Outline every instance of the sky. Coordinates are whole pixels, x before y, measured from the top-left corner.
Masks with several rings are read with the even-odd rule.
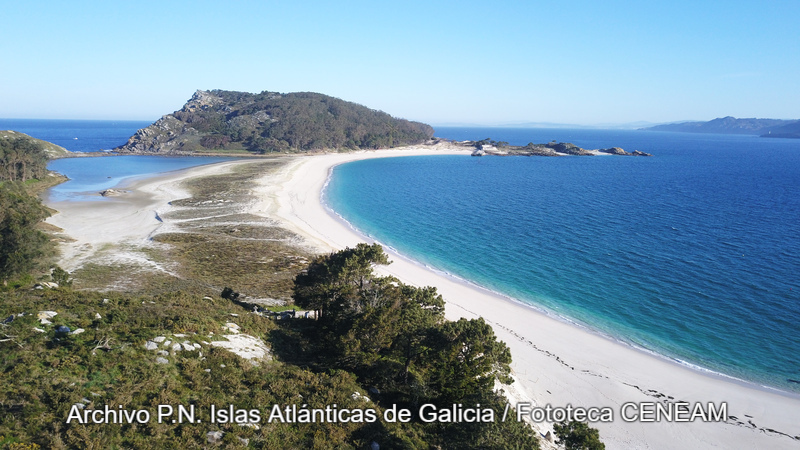
[[[244,91],[318,92],[379,109],[394,116],[434,124],[508,125],[537,122],[588,125],[706,120],[722,116],[800,119],[800,0],[656,1],[436,1],[239,1],[7,1],[0,16],[0,118],[153,120],[181,108],[198,88]]]

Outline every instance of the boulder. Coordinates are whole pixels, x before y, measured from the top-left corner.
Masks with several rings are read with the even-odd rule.
[[[99,191],[100,195],[104,197],[117,196],[122,194],[128,192],[128,191],[113,189],[107,189],[100,192]]]
[[[221,442],[224,435],[224,432],[220,431],[211,431],[206,434],[207,438],[207,442],[210,444],[216,444]]]
[[[39,311],[37,315],[37,319],[43,324],[51,324],[50,320],[48,319],[51,319],[57,315],[58,313],[54,311]]]

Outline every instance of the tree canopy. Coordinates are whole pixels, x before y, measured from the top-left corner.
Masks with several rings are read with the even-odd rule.
[[[450,407],[454,404],[485,405],[502,413],[506,400],[493,391],[495,380],[510,383],[511,354],[505,343],[498,341],[491,327],[482,319],[448,321],[444,320],[444,300],[434,287],[416,287],[403,284],[393,277],[376,276],[372,267],[391,263],[380,245],[359,244],[355,247],[318,257],[295,280],[294,299],[297,306],[318,310],[318,319],[309,331],[309,342],[317,344],[319,369],[339,369],[353,372],[364,385],[374,387],[393,404],[416,406],[429,403],[442,407]],[[538,448],[538,440],[532,430],[523,424],[511,421],[500,424],[451,423],[431,425],[427,442],[440,442],[444,448]],[[409,438],[403,435],[401,441]]]
[[[556,443],[560,445],[564,445],[566,450],[604,450],[605,446],[600,440],[598,430],[589,426],[586,422],[571,421],[569,422],[563,422],[554,424],[554,429],[557,439]]]
[[[7,180],[10,181],[26,181],[30,179],[43,177],[48,172],[46,167],[48,159],[47,155],[42,145],[27,137],[16,137],[10,138],[0,137],[0,182]]]
[[[30,194],[17,182],[4,182],[0,187],[0,280],[5,281],[29,271],[35,266],[37,259],[47,253],[49,241],[45,235],[34,226],[50,215],[39,199],[39,198]]]

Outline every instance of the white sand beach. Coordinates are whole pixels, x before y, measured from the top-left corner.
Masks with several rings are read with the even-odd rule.
[[[655,448],[659,449],[742,448],[800,448],[800,411],[800,399],[700,372],[587,331],[490,292],[430,270],[397,254],[390,254],[394,263],[380,270],[406,283],[421,286],[436,286],[447,302],[446,313],[448,319],[483,317],[494,329],[498,337],[510,346],[518,386],[514,388],[517,400],[532,399],[538,407],[610,407],[613,412],[613,423],[593,423],[609,449]],[[298,158],[287,165],[279,174],[263,177],[259,189],[263,200],[252,212],[279,219],[288,228],[303,236],[322,253],[337,250],[368,240],[329,212],[321,202],[320,195],[332,167],[347,162],[369,158],[468,152],[450,149],[434,150],[426,148],[321,155]],[[622,416],[635,419],[637,408],[644,409],[664,400],[691,404],[713,402],[719,407],[726,403],[728,417],[722,422],[661,422],[625,421]],[[543,432],[551,427],[543,423],[538,429]]]
[[[58,211],[45,221],[62,229],[66,235],[74,241],[60,244],[59,266],[70,272],[88,262],[106,261],[129,262],[147,265],[154,264],[138,252],[125,250],[149,244],[148,240],[157,229],[164,231],[164,226],[170,226],[161,221],[160,216],[171,209],[169,202],[178,199],[188,197],[188,193],[180,184],[190,178],[222,173],[234,166],[249,161],[233,161],[194,167],[145,178],[137,178],[116,188],[121,194],[101,200],[47,202],[48,206]]]
[[[437,287],[447,302],[447,317],[451,319],[483,317],[511,349],[516,379],[513,395],[518,401],[529,397],[537,406],[612,408],[614,421],[607,423],[592,423],[609,449],[792,448],[800,447],[800,398],[784,395],[697,371],[632,348],[541,313],[534,309],[428,269],[399,255],[389,254],[394,263],[380,270],[408,284]],[[63,246],[62,266],[69,270],[93,258],[109,244],[143,242],[159,227],[170,226],[157,220],[156,214],[169,208],[168,202],[187,196],[179,183],[191,177],[220,173],[245,160],[198,167],[139,181],[124,187],[131,193],[103,202],[70,202],[49,205],[61,211],[47,221],[64,229],[76,241]],[[320,252],[338,250],[367,240],[324,208],[319,196],[334,165],[367,158],[453,153],[468,154],[451,148],[422,147],[407,149],[337,153],[292,158],[279,172],[264,176],[254,188],[260,200],[251,206],[250,212],[281,221],[283,225],[306,239],[307,244]],[[630,406],[623,412],[623,405],[661,402],[727,403],[727,419],[722,422],[625,422],[622,415],[633,416],[637,411]],[[542,433],[552,428],[548,423],[537,427]]]

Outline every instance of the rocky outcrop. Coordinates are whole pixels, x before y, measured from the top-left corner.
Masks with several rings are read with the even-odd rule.
[[[599,152],[617,155],[627,155],[631,154],[627,152],[626,151],[619,147],[611,147],[613,148],[604,149],[600,149]]]
[[[577,156],[590,156],[602,153],[614,155],[629,156],[653,156],[650,154],[636,150],[632,152],[627,152],[623,149],[619,147],[613,147],[605,149],[593,150],[584,149],[574,144],[553,141],[545,144],[538,144],[530,143],[525,146],[510,146],[506,145],[501,148],[492,147],[489,151],[484,148],[474,151],[473,156],[477,156],[479,151],[481,155],[509,156],[513,155],[524,156],[546,156],[551,157],[572,155]],[[454,143],[452,145],[459,145],[463,147],[475,147],[478,143],[470,141]]]
[[[107,190],[100,191],[99,194],[104,197],[109,197],[118,196],[129,192],[129,191],[117,189],[105,189]]]
[[[550,142],[544,146],[553,150],[558,153],[570,155],[587,156],[592,155],[591,151],[586,150],[571,143],[560,143]]]
[[[632,152],[627,152],[619,147],[613,147],[611,148],[598,150],[598,152],[610,154],[614,155],[629,156],[653,156],[651,154],[637,150],[635,150]]]
[[[123,153],[181,153],[181,150],[189,144],[196,143],[199,141],[199,132],[187,124],[177,119],[171,115],[166,115],[159,119],[151,126],[138,130],[134,135],[129,138],[128,142],[124,145],[115,149],[116,152]]]

